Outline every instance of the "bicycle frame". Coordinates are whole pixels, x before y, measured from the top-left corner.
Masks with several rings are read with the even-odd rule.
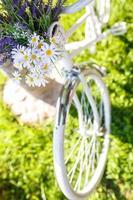
[[[58,22],[53,23],[50,29],[50,35],[51,37],[55,26],[59,27],[60,31],[61,31],[63,36],[63,41],[65,38],[66,42],[70,36],[85,22],[86,22],[85,36],[86,36],[84,40],[76,42],[68,43],[65,44],[65,46],[63,56],[57,63],[57,66],[64,70],[65,71],[70,74],[70,83],[68,79],[65,79],[69,82],[66,84],[70,84],[67,90],[71,88],[71,84],[73,84],[73,79],[75,78],[75,74],[73,74],[73,61],[72,59],[79,54],[84,50],[89,47],[96,44],[98,42],[105,38],[109,35],[111,34],[115,35],[115,33],[120,32],[120,33],[124,30],[123,25],[119,24],[115,25],[109,29],[108,29],[102,33],[101,29],[102,27],[102,22],[98,21],[94,13],[94,9],[93,4],[89,4],[91,5],[86,6],[86,11],[84,15],[81,18],[77,20],[75,24],[65,33],[63,29]],[[98,112],[95,101],[92,96],[89,88],[87,84],[86,83],[85,77],[80,72],[76,72],[76,76],[81,82],[83,86],[84,90],[93,110],[96,130],[98,130],[99,126],[99,117]],[[92,20],[94,24],[96,23],[100,25],[98,32],[96,34],[95,38],[94,38],[90,41],[87,36],[88,30],[87,31],[88,23],[89,23],[88,18]],[[79,117],[80,130],[83,130],[83,118],[82,107],[79,101],[77,96],[75,95],[73,98],[75,104],[77,108]],[[62,121],[61,125],[64,125],[63,117],[62,115],[62,120],[58,120],[61,122]],[[63,97],[66,98],[62,101],[68,101],[67,97]],[[106,14],[106,21],[108,17],[109,17],[107,13]],[[65,111],[69,108],[65,108],[64,112],[67,112]],[[106,1],[109,3],[109,0]],[[88,7],[90,6],[91,8]]]
[[[91,43],[86,40],[78,42],[75,42],[70,44],[66,44],[65,46],[65,50],[63,56],[64,57],[60,59],[56,65],[59,66],[63,66],[63,69],[70,73],[70,83],[67,79],[68,83],[65,85],[69,85],[67,89],[73,87],[70,85],[74,83],[73,82],[72,80],[75,78],[75,74],[73,74],[73,63],[72,58],[88,47],[88,44],[92,44],[103,39],[103,35],[105,37],[110,33],[109,31],[105,33],[100,35],[99,37],[92,41],[91,42]],[[86,81],[83,75],[80,74],[82,73],[76,72],[76,77],[81,81],[84,88],[85,92],[92,107],[94,115],[95,121],[95,127],[97,131],[99,127],[99,120],[98,111],[94,100],[90,92],[89,88],[86,83]],[[64,35],[63,36],[66,40],[85,22],[90,15],[89,12],[86,12],[65,34],[63,30],[61,27],[60,28],[60,29]],[[83,118],[82,107],[78,99],[77,95],[74,95],[73,99],[78,111],[80,128],[81,131],[84,135],[83,131],[84,129]],[[60,23],[56,22],[52,25],[50,32],[51,36],[52,34],[52,30],[53,30],[55,26],[61,26],[59,24]],[[62,124],[63,125],[65,123],[62,115],[62,119],[58,119]],[[67,101],[67,97],[62,97],[64,98],[63,101]],[[68,53],[67,50],[72,50],[71,53]],[[74,48],[76,43],[77,49],[75,50]],[[64,112],[66,112],[68,108],[67,109],[65,108]],[[56,115],[60,116],[60,112]]]
[[[85,22],[86,22],[85,34],[85,38],[84,40],[70,43],[66,43],[65,45],[64,52],[65,50],[63,57],[60,62],[62,64],[66,71],[67,69],[68,71],[72,69],[73,65],[72,59],[79,54],[84,50],[87,48],[89,48],[107,37],[111,34],[114,34],[114,32],[112,32],[112,27],[104,32],[102,34],[101,28],[102,30],[102,22],[98,21],[98,17],[95,16],[94,12],[93,3],[91,6],[91,4],[87,6],[86,7],[86,11],[84,15],[80,17],[72,27],[66,32],[65,33],[63,29],[61,26],[58,22],[53,23],[50,28],[49,33],[49,34],[52,38],[52,33],[54,29],[55,26],[58,26],[63,36],[62,40],[63,40],[67,41],[78,28]],[[93,21],[93,24],[97,24],[95,26],[99,25],[99,29],[95,34],[95,38],[92,38],[90,41],[89,39],[87,35],[88,35],[88,29],[87,29],[89,21],[88,22],[88,18]],[[106,13],[106,17],[107,19],[107,15]],[[60,65],[59,63],[58,61],[58,65]],[[91,9],[88,8],[91,7]],[[68,53],[69,50],[69,55]],[[94,2],[93,0],[92,2]]]

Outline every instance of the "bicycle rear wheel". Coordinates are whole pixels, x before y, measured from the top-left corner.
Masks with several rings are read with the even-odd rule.
[[[59,185],[62,191],[68,199],[73,200],[82,200],[87,198],[90,194],[96,187],[100,181],[103,174],[106,162],[109,145],[110,121],[110,105],[108,93],[107,89],[101,78],[100,74],[96,70],[90,69],[84,71],[78,76],[67,82],[63,89],[62,94],[58,101],[57,109],[56,124],[54,132],[54,137],[53,142],[54,164],[55,172],[57,179]],[[81,77],[85,77],[85,83],[81,81]]]

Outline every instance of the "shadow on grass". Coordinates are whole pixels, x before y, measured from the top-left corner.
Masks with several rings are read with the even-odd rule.
[[[0,200],[19,200],[17,199],[21,200],[25,200],[26,199],[26,195],[23,189],[14,185],[9,182],[9,180],[5,180],[3,183],[3,180],[0,180]]]
[[[112,106],[112,125],[111,129],[112,129],[111,133],[116,137],[118,137],[121,141],[125,143],[129,143],[133,145],[133,133],[132,135],[133,127],[133,107],[130,106],[125,108],[123,107],[118,107]]]
[[[115,199],[120,200],[127,200],[127,198],[123,195],[119,186],[118,187],[118,183],[117,185],[113,179],[108,179],[105,177],[102,182],[102,186],[107,189],[106,190],[105,192],[107,197],[108,195],[109,197],[109,193],[113,194],[111,193],[113,193],[115,197]]]

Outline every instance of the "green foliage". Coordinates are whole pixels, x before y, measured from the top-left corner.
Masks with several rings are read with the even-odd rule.
[[[59,199],[61,199],[61,194],[56,194],[58,190],[55,184],[55,181],[53,177],[54,172],[53,172],[52,149],[52,131],[53,127],[49,124],[45,124],[43,128],[36,127],[36,129],[25,126],[20,125],[8,110],[1,102],[0,115],[0,147],[0,189],[0,199],[14,199],[18,200],[25,199],[35,199],[33,200],[45,199],[44,197],[45,193],[50,199],[54,199],[54,195]]]
[[[128,32],[123,36],[115,37],[111,36],[107,39],[103,40],[97,47],[97,51],[94,55],[90,55],[87,50],[76,59],[77,62],[81,62],[91,57],[93,59],[102,65],[107,67],[108,75],[105,81],[109,87],[112,106],[112,123],[111,142],[107,166],[101,185],[95,193],[91,196],[91,200],[133,200],[133,119],[133,39],[132,35],[133,31],[133,11],[132,0],[112,0],[112,13],[109,25],[110,26],[118,21],[127,21]],[[44,192],[46,195],[48,200],[65,200],[65,197],[60,193],[54,178],[52,154],[52,125],[48,122],[42,127],[30,127],[19,124],[7,108],[3,104],[0,100],[0,183],[0,199],[9,200],[44,200]],[[78,12],[77,14],[63,17],[62,21],[66,29],[69,27],[80,14]],[[83,31],[79,31],[73,36],[72,41],[83,37]],[[4,80],[3,76],[0,76],[0,87],[2,91]]]

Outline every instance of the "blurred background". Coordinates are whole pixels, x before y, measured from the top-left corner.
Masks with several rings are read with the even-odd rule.
[[[97,190],[92,195],[89,199],[94,200],[133,200],[133,0],[111,0],[111,17],[107,28],[119,21],[127,21],[127,32],[125,35],[116,37],[110,36],[98,44],[96,53],[92,55],[89,54],[89,50],[84,51],[83,53],[74,60],[79,63],[91,59],[107,68],[107,76],[105,81],[109,89],[112,107],[112,121],[111,142],[106,169],[101,183]],[[17,120],[10,110],[3,102],[2,98],[4,85],[7,79],[1,71],[0,76],[0,200],[45,200],[45,196],[49,200],[64,200],[66,199],[60,191],[57,184],[54,176],[52,152],[53,121],[47,119],[43,124],[29,125],[31,126],[25,125]],[[82,12],[61,17],[61,22],[66,30],[78,19]],[[71,37],[71,41],[78,40],[83,38],[83,27]],[[75,1],[69,0],[70,4]]]

